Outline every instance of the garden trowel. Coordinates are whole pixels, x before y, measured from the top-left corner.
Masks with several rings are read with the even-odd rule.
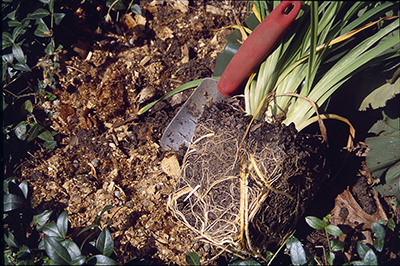
[[[265,59],[277,44],[284,34],[287,29],[295,19],[301,7],[301,1],[283,1],[256,27],[235,54],[224,71],[219,81],[212,78],[205,78],[199,86],[194,91],[167,127],[162,136],[160,143],[162,148],[177,151],[183,146],[188,147],[191,141],[197,122],[200,118],[206,105],[210,106],[214,102],[220,101],[241,93],[245,82],[248,78]]]

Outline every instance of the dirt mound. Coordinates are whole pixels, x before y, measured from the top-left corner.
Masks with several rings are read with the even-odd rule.
[[[319,138],[296,132],[293,125],[287,127],[279,123],[271,124],[259,121],[254,122],[246,134],[246,130],[251,120],[242,112],[223,103],[219,103],[206,109],[197,127],[191,144],[184,158],[181,177],[178,182],[174,194],[170,197],[169,205],[175,216],[196,233],[203,240],[219,246],[232,245],[253,255],[262,256],[267,247],[270,249],[281,244],[289,235],[326,176],[324,172],[325,162],[324,154],[326,146]]]

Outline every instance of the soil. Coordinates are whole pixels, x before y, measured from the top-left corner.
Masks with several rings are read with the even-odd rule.
[[[76,235],[82,228],[93,223],[100,211],[108,204],[115,207],[105,213],[102,224],[108,223],[115,243],[115,259],[122,265],[135,257],[144,259],[152,264],[171,263],[185,265],[185,255],[189,252],[197,252],[204,263],[215,253],[216,248],[198,241],[195,234],[173,217],[167,207],[167,202],[178,180],[182,155],[163,150],[159,147],[159,141],[164,129],[192,91],[180,93],[156,105],[146,113],[138,116],[139,109],[180,85],[192,80],[212,76],[217,54],[222,51],[226,43],[225,37],[233,30],[224,28],[246,18],[246,3],[241,1],[166,1],[140,2],[142,16],[129,13],[118,21],[114,17],[108,25],[101,21],[106,11],[89,4],[93,1],[73,1],[65,6],[67,15],[62,24],[66,31],[55,33],[65,42],[63,50],[59,51],[61,70],[57,75],[57,84],[53,92],[58,99],[34,105],[36,112],[53,115],[46,123],[56,133],[57,147],[53,150],[30,151],[31,156],[21,163],[8,167],[5,176],[17,176],[19,181],[28,180],[32,190],[33,207],[37,210],[53,210],[55,218],[64,210],[68,211],[71,237],[79,243],[85,237]],[[314,203],[306,213],[321,218],[328,213],[332,212],[332,223],[342,226],[350,243],[343,257],[354,258],[356,240],[361,239],[359,234],[368,234],[363,240],[372,245],[370,222],[388,218],[389,211],[397,212],[387,203],[389,199],[379,197],[369,187],[373,181],[366,169],[361,166],[360,158],[352,154],[345,164],[353,167],[341,168],[343,176],[324,186]],[[315,246],[325,245],[324,238],[300,223],[298,236],[312,253],[316,254],[320,262],[324,263],[321,249]],[[399,262],[400,250],[393,244],[382,253],[387,263]],[[213,258],[210,263],[226,263],[231,257],[225,253],[218,258]],[[44,69],[42,79],[49,78]],[[343,162],[342,154],[337,161]],[[68,42],[74,44],[69,50]],[[12,154],[12,148],[5,153]]]

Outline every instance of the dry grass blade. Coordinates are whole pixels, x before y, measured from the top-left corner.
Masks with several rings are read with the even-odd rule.
[[[333,119],[344,122],[345,123],[349,125],[349,136],[347,144],[347,149],[350,151],[352,151],[354,147],[353,142],[353,141],[355,138],[355,129],[348,119],[338,115],[334,114],[321,114],[318,120],[318,117],[313,117],[309,119],[297,128],[300,130],[304,129],[304,128],[313,123],[317,121],[325,119]]]

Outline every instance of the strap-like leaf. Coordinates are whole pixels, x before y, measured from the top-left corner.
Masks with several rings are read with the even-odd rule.
[[[178,93],[191,88],[198,86],[203,80],[204,79],[200,79],[192,81],[191,81],[184,84],[167,93],[163,96],[157,100],[147,105],[140,109],[138,114],[140,115],[144,113],[154,106],[154,105],[160,101],[164,100]]]

